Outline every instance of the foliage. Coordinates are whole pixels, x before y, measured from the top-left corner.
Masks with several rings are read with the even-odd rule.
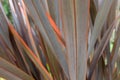
[[[0,4],[0,76],[8,80],[120,80],[120,53],[119,49],[120,45],[120,21],[119,23],[120,15],[116,15],[117,5],[117,0],[99,0],[104,2],[99,3],[98,0],[3,0]],[[114,38],[112,39],[111,37],[114,32]],[[111,40],[112,42],[112,49],[111,46]],[[11,22],[12,19],[12,24]]]
[[[8,18],[12,21],[12,18],[10,10],[9,1],[7,0],[3,0],[2,2],[5,14],[6,14]]]

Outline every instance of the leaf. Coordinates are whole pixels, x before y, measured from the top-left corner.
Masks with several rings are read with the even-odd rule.
[[[9,23],[9,28],[12,33],[13,34],[15,39],[17,39],[17,42],[18,40],[20,44],[23,44],[19,46],[22,46],[23,48],[26,52],[29,57],[33,62],[35,65],[39,70],[41,72],[45,79],[50,80],[52,80],[52,78],[48,72],[44,67],[41,62],[31,50],[26,44],[23,40],[18,34],[13,27],[12,24]]]
[[[105,77],[104,73],[105,65],[103,59],[103,58],[102,56],[98,62],[97,66],[95,67],[97,68],[95,73],[96,77],[95,75],[95,80],[103,80]]]
[[[64,31],[64,35],[66,44],[67,55],[68,63],[70,78],[72,80],[85,80],[86,74],[87,57],[87,41],[85,35],[86,37],[88,26],[89,14],[88,10],[89,12],[89,0],[82,1],[80,0],[74,0],[76,1],[72,0],[68,1],[69,0],[63,0],[61,1],[62,7],[61,11],[62,13],[62,19]],[[82,61],[84,64],[84,65],[81,63]],[[82,4],[83,2],[84,4],[84,5]],[[84,18],[82,17],[85,16]]]
[[[24,13],[22,13],[24,18],[25,18],[26,27],[28,31],[28,34],[31,45],[33,50],[37,57],[41,60],[36,46],[35,43],[34,38],[33,40],[32,29],[31,27],[28,19],[26,10],[25,5],[23,2],[22,0],[21,4],[22,3],[23,10],[21,7],[20,9],[22,10],[20,11]]]
[[[120,17],[120,16],[118,16],[111,25],[106,32],[101,41],[98,47],[95,51],[95,55],[94,55],[90,66],[90,70],[89,68],[90,72],[89,70],[88,80],[92,79],[91,78],[96,65],[99,59],[103,53],[103,52],[106,47],[108,43],[113,30],[115,26],[115,24],[118,20]]]
[[[96,17],[94,26],[93,31],[91,35],[91,38],[90,43],[88,47],[88,53],[90,56],[90,54],[94,47],[96,41],[98,37],[99,36],[103,26],[107,18],[107,16],[108,14],[112,4],[114,0],[105,0],[101,8],[98,12]]]
[[[76,63],[77,69],[76,68],[77,74],[77,80],[84,80],[86,79],[87,69],[87,62],[88,58],[87,45],[88,40],[87,39],[88,35],[89,23],[89,18],[90,14],[89,16],[90,12],[89,14],[90,4],[90,0],[76,0],[75,3],[76,15],[75,13],[76,17],[76,39],[77,37],[76,42],[76,50],[77,52],[76,57],[77,65]]]
[[[61,9],[60,6],[61,2],[58,0],[48,0],[47,3],[48,1],[48,5],[50,13],[49,13],[54,21],[55,21],[56,24],[59,29],[62,27],[61,24],[60,20],[61,22],[61,18],[60,14],[61,16],[60,9]]]
[[[56,34],[58,38],[58,41],[59,39],[62,44],[64,48],[66,46],[65,43],[65,42],[61,34],[59,29],[58,28],[56,24],[53,20],[49,14],[46,14],[51,25],[56,33]]]
[[[1,2],[0,3],[0,34],[3,38],[5,42],[9,48],[12,53],[13,53],[13,51],[9,38],[9,34],[7,21],[7,17],[6,17],[4,12],[3,9]]]
[[[120,32],[120,23],[119,23],[116,34],[116,36],[114,44],[112,51],[112,55],[111,60],[112,68],[114,68],[115,62],[117,60],[119,48],[120,46],[120,34],[119,36]]]
[[[0,76],[1,76],[5,78],[6,79],[13,80],[11,79],[17,80],[21,80],[21,79],[17,77],[10,73],[11,72],[5,71],[5,70],[0,68],[0,73],[1,71]]]
[[[13,49],[15,54],[14,55],[15,59],[17,63],[16,64],[19,68],[28,73],[31,74],[31,72],[25,59],[25,58],[24,54],[20,48],[21,47],[17,44],[16,43],[14,38],[11,32],[10,33],[10,38]],[[27,58],[27,57],[26,56],[26,58]]]
[[[93,0],[97,10],[98,10],[99,2],[99,0]]]
[[[97,10],[95,5],[94,0],[90,0],[90,13],[93,26],[94,24],[97,13]]]
[[[13,65],[2,58],[0,56],[0,75],[2,75],[7,78],[7,76],[10,77],[13,79],[18,78],[24,80],[34,80],[34,79],[24,72],[18,68]],[[6,76],[4,76],[5,74]]]
[[[62,13],[62,23],[63,21],[64,32],[63,32],[66,44],[66,51],[68,66],[70,78],[70,80],[76,80],[76,74],[77,76],[76,69],[76,41],[75,43],[76,39],[76,34],[75,36],[76,33],[75,32],[76,28],[74,27],[76,27],[75,22],[75,9],[74,11],[75,7],[74,9],[75,2],[72,0],[63,0],[61,1],[62,9],[61,7]]]
[[[37,25],[40,32],[44,40],[48,45],[48,46],[54,54],[55,58],[57,59],[59,63],[62,67],[63,71],[64,71],[66,76],[68,76],[68,68],[65,55],[64,52],[65,54],[65,48],[60,45],[60,44],[55,33],[52,28],[50,23],[46,15],[46,13],[47,13],[49,12],[45,12],[44,7],[41,3],[40,1],[34,0],[33,2],[30,0],[26,0],[24,1],[28,9],[29,10],[33,20],[34,20],[35,24]]]
[[[14,61],[15,59],[13,55],[11,55],[11,52],[10,54],[9,49],[2,36],[0,34],[0,56],[6,60],[7,60],[14,63]],[[8,49],[8,50],[7,51],[7,49]]]

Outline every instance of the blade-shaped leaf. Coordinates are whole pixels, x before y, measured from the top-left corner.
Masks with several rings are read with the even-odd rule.
[[[119,22],[118,28],[116,33],[116,37],[112,51],[112,55],[111,60],[112,68],[114,68],[115,62],[117,60],[119,48],[120,46],[120,34],[119,36],[120,32],[120,24]]]
[[[98,61],[100,57],[103,53],[104,49],[106,48],[107,44],[108,43],[113,30],[115,26],[115,24],[118,20],[120,17],[119,15],[117,18],[117,19],[114,20],[114,21],[108,29],[102,39],[98,47],[95,51],[95,54],[92,60],[89,73],[88,80],[92,79],[91,78],[96,65],[96,64]]]
[[[19,78],[24,80],[35,80],[27,74],[24,72],[23,71],[16,67],[2,58],[0,57],[0,72],[2,74],[3,71],[3,75],[7,75],[8,74],[9,75],[9,73],[11,73],[11,75],[17,76],[15,76]],[[5,70],[6,72],[4,72]],[[9,72],[7,73],[7,72]],[[14,78],[15,78],[15,77]]]
[[[0,34],[3,38],[5,42],[11,51],[12,53],[13,51],[9,38],[9,33],[8,28],[7,19],[4,12],[1,2],[0,3]]]
[[[25,23],[26,23],[27,29],[28,30],[28,36],[29,36],[29,38],[32,48],[37,57],[40,59],[40,57],[39,57],[39,53],[38,53],[37,47],[36,47],[34,39],[33,39],[32,30],[29,21],[28,21],[28,17],[27,17],[26,8],[25,8],[25,4],[23,3],[23,1],[21,2],[22,6],[21,6],[22,8],[20,8],[24,18],[25,18]],[[23,9],[22,9],[23,8]]]
[[[76,0],[75,3],[75,7],[76,15],[75,13],[76,17],[76,39],[77,37],[76,42],[76,48],[77,52],[76,57],[77,63],[76,61],[77,65],[76,63],[77,69],[76,68],[77,73],[77,80],[84,80],[86,79],[87,65],[88,56],[87,49],[87,44],[88,40],[87,39],[88,35],[89,23],[89,18],[90,14],[89,16],[90,12],[89,14],[90,4],[90,0]]]
[[[76,71],[76,41],[75,43],[76,39],[75,33],[76,35],[75,30],[76,30],[75,19],[75,15],[74,4],[75,6],[74,0],[61,0],[61,4],[62,8],[61,11],[62,9],[62,19],[64,31],[64,35],[66,44],[66,50],[68,66],[70,78],[70,80],[76,80],[76,74],[77,76]]]
[[[46,13],[47,13],[49,12],[45,12],[44,8],[41,3],[41,2],[36,0],[32,1],[30,0],[26,0],[24,1],[27,7],[30,12],[32,17],[35,22],[35,23],[38,27],[40,31],[42,36],[44,39],[44,40],[48,45],[48,47],[50,47],[56,58],[57,60],[58,58],[58,61],[62,67],[62,68],[65,73],[67,77],[68,75],[68,68],[65,55],[64,52],[65,54],[65,48],[61,46],[55,34],[55,33],[52,28],[46,15]]]
[[[19,40],[19,43],[23,44],[21,45],[26,52],[27,54],[36,66],[42,74],[43,75],[45,79],[50,80],[52,80],[52,78],[48,72],[44,67],[41,62],[31,50],[26,44],[23,40],[18,34],[13,27],[11,23],[9,23],[9,26],[10,30],[14,36],[15,40],[16,38],[18,42]]]
[[[95,22],[92,34],[91,33],[91,38],[90,43],[88,47],[88,53],[90,56],[90,54],[94,47],[96,41],[98,37],[99,36],[103,26],[107,18],[107,16],[111,7],[112,4],[114,0],[105,0],[100,10],[99,10],[95,20]]]

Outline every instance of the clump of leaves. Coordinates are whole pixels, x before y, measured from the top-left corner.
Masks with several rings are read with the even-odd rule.
[[[9,5],[9,1],[7,0],[2,0],[3,8],[5,13],[10,20],[11,22],[12,20],[12,18]]]
[[[116,16],[117,4],[117,0],[100,0],[101,2],[100,4],[98,0],[9,0],[10,12],[11,12],[13,24],[10,21],[6,15],[2,5],[0,2],[0,76],[8,80],[120,80],[120,58],[119,54],[120,40],[120,22],[119,24],[120,15]],[[115,33],[115,37],[112,50],[110,52],[110,44],[111,46],[110,39],[114,29]]]

